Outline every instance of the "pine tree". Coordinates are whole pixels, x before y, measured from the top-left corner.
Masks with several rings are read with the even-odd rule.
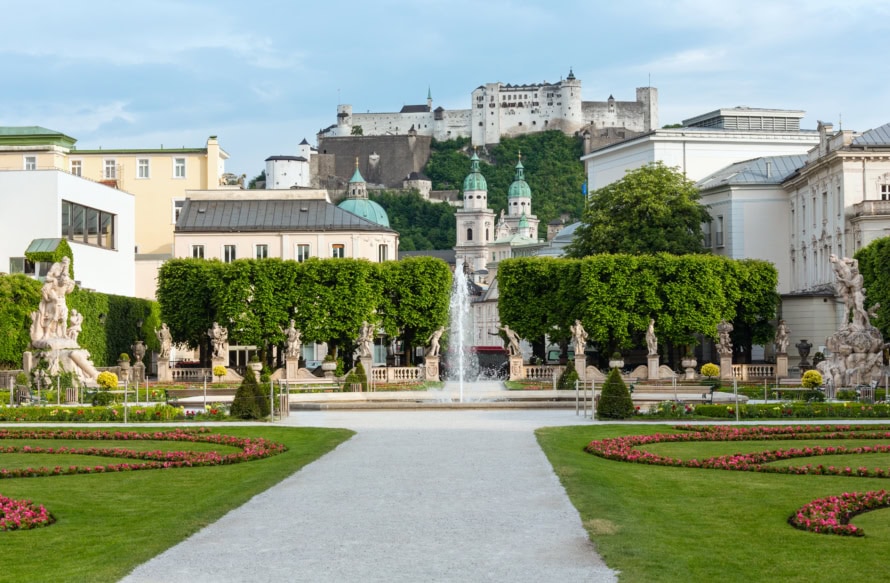
[[[603,386],[597,409],[597,415],[599,419],[622,419],[632,417],[634,413],[634,405],[630,394],[617,368],[613,368],[610,372]]]
[[[265,402],[254,372],[250,367],[247,367],[244,377],[235,395],[231,408],[230,413],[232,417],[244,419],[259,419],[268,415],[268,403],[264,409],[263,405]]]

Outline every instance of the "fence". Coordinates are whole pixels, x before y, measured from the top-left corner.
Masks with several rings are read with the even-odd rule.
[[[534,366],[525,366],[525,378],[529,380],[551,380],[555,378],[559,378],[562,374],[566,367],[562,366],[532,365]]]
[[[419,367],[374,367],[371,371],[371,381],[374,383],[384,383],[393,384],[422,382],[424,380],[423,375],[423,370]]]
[[[743,365],[732,365],[733,378],[744,381],[755,379],[770,379],[775,377],[776,366],[772,364],[747,364]]]

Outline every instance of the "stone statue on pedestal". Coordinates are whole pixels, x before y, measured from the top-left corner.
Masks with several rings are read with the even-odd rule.
[[[650,319],[646,334],[646,338],[648,353],[649,356],[656,356],[658,353],[658,343],[654,328],[655,320],[651,318]]]
[[[426,356],[439,356],[440,348],[440,339],[445,330],[445,327],[440,327],[432,334],[428,340],[429,344],[429,347],[426,352]]]
[[[295,320],[291,318],[288,328],[281,331],[287,336],[287,344],[285,353],[287,358],[299,358],[301,354],[301,332],[295,326]]]
[[[212,352],[212,357],[215,359],[228,359],[227,346],[228,332],[226,328],[221,326],[215,321],[212,326],[207,332],[211,342]]]
[[[719,355],[724,356],[731,356],[733,347],[730,335],[734,328],[731,323],[730,323],[725,320],[721,320],[717,327],[718,335],[718,343],[717,350]]]
[[[156,335],[159,341],[160,347],[159,354],[159,358],[164,359],[169,359],[170,353],[172,346],[172,336],[166,323],[162,323],[161,328],[156,331]]]
[[[777,354],[786,354],[789,342],[790,329],[788,327],[784,319],[781,319],[778,324],[776,331],[774,342],[775,342],[775,349]]]

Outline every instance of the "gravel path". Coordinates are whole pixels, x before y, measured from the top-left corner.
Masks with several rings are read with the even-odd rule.
[[[351,440],[173,548],[137,568],[124,582],[213,582],[228,581],[395,582],[451,581],[570,582],[616,581],[616,575],[602,563],[533,434],[535,427],[584,423],[571,411],[542,411],[464,410],[460,411],[342,411],[295,412],[284,425],[346,427],[359,432]]]

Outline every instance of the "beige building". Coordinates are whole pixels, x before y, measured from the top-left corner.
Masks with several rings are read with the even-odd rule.
[[[62,133],[35,126],[25,127],[0,127],[0,170],[32,170],[57,169],[125,191],[135,195],[136,207],[136,254],[172,253],[173,228],[187,191],[219,188],[228,154],[220,147],[216,136],[210,136],[202,148],[116,149],[80,150],[75,146],[76,140]]]

